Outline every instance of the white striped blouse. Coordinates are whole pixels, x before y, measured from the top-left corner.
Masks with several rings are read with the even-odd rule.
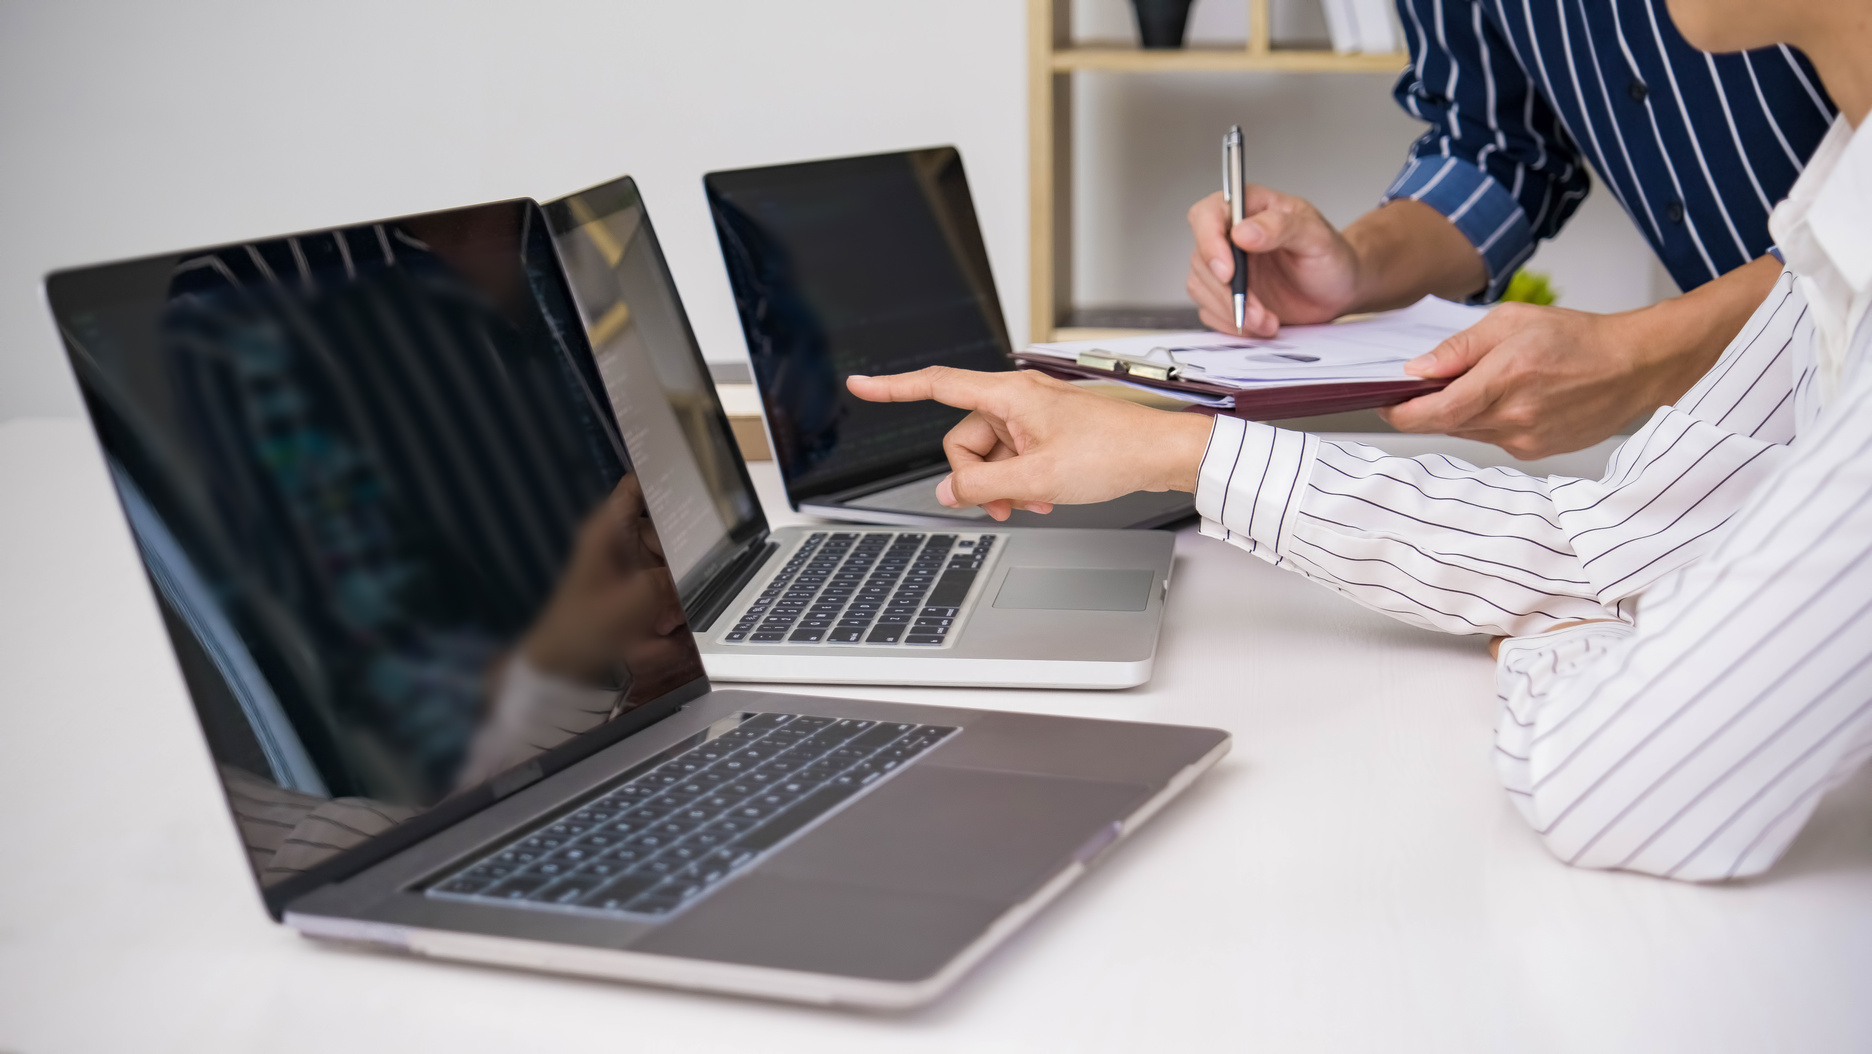
[[[1570,863],[1708,880],[1757,873],[1777,858],[1821,793],[1872,751],[1872,371],[1863,371],[1824,414],[1814,391],[1814,329],[1804,296],[1791,271],[1787,272],[1708,375],[1676,406],[1663,408],[1613,456],[1603,479],[1537,478],[1500,468],[1479,469],[1440,455],[1413,458],[1220,417],[1200,472],[1197,500],[1205,531],[1404,621],[1449,632],[1510,635],[1502,650],[1497,761],[1508,790],[1553,850]],[[1616,619],[1549,633],[1557,623],[1578,619]]]

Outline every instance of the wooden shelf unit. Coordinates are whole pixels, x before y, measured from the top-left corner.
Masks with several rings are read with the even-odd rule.
[[[1126,44],[1074,43],[1071,22],[1072,0],[1028,0],[1030,199],[1029,339],[1034,342],[1074,338],[1078,333],[1061,327],[1072,307],[1072,78],[1076,73],[1275,72],[1326,73],[1376,73],[1400,71],[1408,62],[1407,54],[1341,54],[1330,51],[1273,48],[1268,37],[1271,0],[1248,0],[1249,36],[1245,46],[1147,50]]]

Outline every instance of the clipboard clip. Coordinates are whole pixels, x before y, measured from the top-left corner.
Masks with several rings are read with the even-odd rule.
[[[1141,356],[1094,349],[1079,352],[1075,360],[1078,366],[1109,372],[1115,375],[1138,379],[1165,382],[1179,380],[1182,371],[1180,366],[1173,362],[1166,362],[1153,357],[1164,349],[1155,349],[1149,354]]]

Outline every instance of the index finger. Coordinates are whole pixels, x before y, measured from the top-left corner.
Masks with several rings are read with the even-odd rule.
[[[1187,217],[1195,242],[1196,253],[1208,263],[1210,269],[1222,281],[1227,281],[1233,270],[1231,247],[1229,240],[1229,211],[1220,192],[1205,197],[1190,208]]]
[[[859,398],[876,402],[896,402],[934,400],[959,409],[972,410],[983,409],[1005,385],[1019,374],[1013,373],[988,373],[941,366],[932,366],[909,373],[873,377],[854,374],[847,378],[847,388]]]

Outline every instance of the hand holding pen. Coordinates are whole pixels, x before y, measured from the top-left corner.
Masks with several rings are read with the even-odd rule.
[[[1195,203],[1187,214],[1194,240],[1186,289],[1200,312],[1203,325],[1216,331],[1271,338],[1283,324],[1324,323],[1383,297],[1361,289],[1361,275],[1387,273],[1361,263],[1361,252],[1307,200],[1245,182],[1245,154],[1237,127],[1224,140],[1224,188]],[[1397,222],[1413,209],[1441,216],[1419,202],[1394,202],[1359,223],[1373,234],[1380,249],[1399,243]],[[1442,223],[1457,239],[1463,236],[1446,222]],[[1419,242],[1423,234],[1406,229]]]

